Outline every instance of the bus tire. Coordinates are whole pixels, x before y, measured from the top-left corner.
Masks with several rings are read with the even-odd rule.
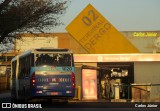
[[[49,103],[52,103],[52,99],[48,98],[50,99],[47,99],[48,104]]]
[[[18,102],[16,96],[11,93],[11,102],[13,103]]]
[[[25,103],[29,102],[28,101],[28,98],[26,96],[24,99]]]
[[[17,99],[13,98],[11,98],[11,102],[13,103],[17,102]]]
[[[68,104],[68,100],[64,100],[63,102],[64,104]]]
[[[27,103],[29,101],[27,92],[26,91],[25,86],[23,92],[24,90],[24,102]]]
[[[63,104],[68,104],[68,99],[63,99],[65,100],[60,100],[60,103]]]

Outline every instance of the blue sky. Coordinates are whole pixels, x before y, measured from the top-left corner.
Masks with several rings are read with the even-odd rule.
[[[160,8],[160,0],[71,0],[71,2],[65,14],[60,19],[65,25],[57,27],[52,30],[55,32],[66,32],[65,27],[82,11],[89,3],[93,5],[102,15],[120,31],[149,31],[160,30],[160,12],[159,14]]]

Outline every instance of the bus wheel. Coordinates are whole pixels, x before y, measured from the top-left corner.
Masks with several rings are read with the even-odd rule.
[[[17,99],[13,98],[11,98],[11,102],[14,103],[18,102],[17,101]]]
[[[48,104],[49,103],[52,103],[52,99],[47,99]]]
[[[24,90],[24,102],[27,103],[29,101],[27,93],[25,89]]]
[[[68,99],[65,99],[63,100],[58,101],[62,104],[68,104]]]
[[[28,98],[26,96],[24,100],[25,102],[26,104],[28,102]]]
[[[67,99],[63,101],[64,104],[68,104],[68,100]]]

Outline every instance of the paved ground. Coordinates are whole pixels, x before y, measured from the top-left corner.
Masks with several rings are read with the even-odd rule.
[[[34,111],[54,111],[52,110],[57,111],[160,111],[160,102],[152,103],[147,103],[137,102],[139,103],[131,102],[121,102],[117,101],[115,102],[111,102],[107,100],[99,100],[95,101],[91,100],[85,101],[87,100],[76,101],[78,100],[74,100],[70,101],[68,102],[70,103],[66,104],[54,102],[49,103],[45,101],[37,102],[33,104],[40,104],[42,105],[42,109],[30,109],[26,108],[26,109],[19,108],[13,109],[15,108],[9,109],[0,109],[0,111],[19,111],[29,111],[27,110]],[[10,92],[9,91],[5,91],[2,93],[1,91],[0,96],[0,103],[10,103],[13,104],[13,103],[11,103],[10,94]],[[154,104],[159,106],[155,108],[142,107],[141,105],[147,105],[149,104]],[[21,103],[14,103],[16,104],[21,104]],[[136,107],[138,105],[141,107]],[[22,104],[26,104],[27,103],[23,103]]]
[[[4,90],[6,91],[0,91],[0,98],[9,97],[10,97],[10,91],[8,90]]]

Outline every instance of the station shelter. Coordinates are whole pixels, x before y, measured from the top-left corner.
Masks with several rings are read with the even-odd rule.
[[[156,98],[155,95],[157,95],[157,98],[160,96],[157,91],[160,89],[160,87],[153,88],[151,93],[149,88],[147,87],[149,86],[143,86],[143,84],[154,83],[158,83],[160,80],[159,74],[160,64],[160,54],[74,54],[75,69],[76,79],[76,86],[77,86],[81,87],[80,94],[80,99],[89,100],[93,100],[104,99],[108,100],[115,99],[123,99],[127,100],[136,99],[149,99],[149,97],[154,98]],[[142,84],[137,92],[136,91],[133,87],[130,87],[131,84]],[[116,87],[116,84],[123,84],[121,85],[120,85]]]
[[[0,55],[0,68],[4,70],[6,66],[10,66],[10,61],[12,57],[31,48],[35,48],[43,46],[48,47],[61,48],[65,48],[72,49],[74,54],[75,69],[76,77],[76,86],[80,88],[80,99],[87,99],[85,100],[92,99],[121,99],[144,98],[148,97],[153,98],[160,98],[160,86],[152,87],[151,93],[149,87],[140,88],[144,90],[136,90],[145,94],[133,93],[133,88],[123,85],[138,84],[147,84],[145,83],[160,84],[160,52],[160,48],[152,47],[147,46],[155,46],[155,42],[152,41],[159,39],[159,31],[145,32],[138,32],[132,31],[134,32],[122,32],[127,38],[132,43],[139,49],[141,53],[135,54],[89,54],[70,34],[66,33],[43,34],[39,34],[37,38],[35,35],[30,34],[26,34],[22,35],[23,41],[17,40],[15,41],[15,45],[13,49],[15,49],[14,55],[7,55],[7,59],[5,54]],[[142,34],[145,35],[149,33],[153,33],[157,36],[148,36],[146,37],[138,36]],[[115,84],[121,84],[124,86],[116,87],[115,88]],[[150,92],[148,96],[146,93],[146,92]],[[155,52],[152,50],[156,48]]]

